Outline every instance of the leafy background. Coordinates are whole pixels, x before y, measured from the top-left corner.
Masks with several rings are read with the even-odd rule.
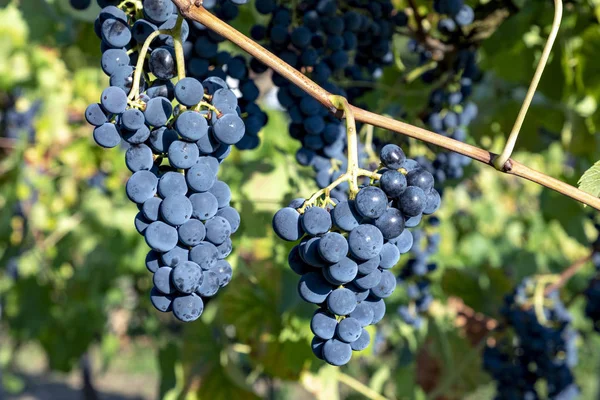
[[[298,166],[293,158],[298,144],[288,137],[285,114],[269,109],[270,122],[261,134],[262,146],[253,152],[234,152],[220,174],[232,186],[234,203],[242,215],[242,225],[234,239],[234,279],[228,288],[208,306],[200,321],[184,326],[153,310],[147,297],[152,284],[143,262],[147,247],[131,223],[138,209],[126,199],[123,188],[128,175],[121,150],[106,151],[95,146],[82,115],[88,103],[95,102],[107,81],[99,67],[99,44],[91,28],[97,7],[81,12],[71,10],[67,0],[0,3],[0,94],[23,91],[17,106],[26,109],[39,100],[42,107],[35,120],[36,142],[19,141],[0,142],[0,297],[2,306],[0,364],[4,392],[15,397],[45,389],[61,384],[65,391],[52,398],[80,397],[80,360],[91,359],[97,389],[116,398],[217,399],[357,399],[371,397],[367,389],[391,399],[492,399],[493,384],[481,368],[480,352],[486,331],[485,321],[496,318],[504,296],[525,276],[559,272],[589,252],[597,233],[593,226],[595,214],[573,201],[525,181],[502,175],[487,167],[473,164],[463,181],[449,183],[439,215],[442,242],[435,260],[440,267],[433,278],[435,302],[425,325],[417,331],[402,323],[394,311],[406,296],[401,289],[388,301],[388,311],[384,321],[370,332],[375,342],[343,369],[330,368],[314,358],[309,348],[311,308],[296,296],[296,277],[285,265],[290,246],[277,240],[269,226],[273,213],[290,198],[310,195],[315,189],[310,170]],[[599,158],[600,72],[596,55],[600,52],[600,5],[593,0],[568,2],[557,43],[518,142],[516,160],[574,185]],[[549,30],[553,10],[551,2],[517,0],[512,3],[489,1],[481,6],[510,7],[510,18],[499,20],[481,44],[478,60],[486,75],[474,94],[480,113],[470,130],[470,142],[499,153],[511,127]],[[365,99],[368,108],[414,122],[426,103],[429,90],[423,83],[402,80],[418,63],[400,39],[396,47],[397,64],[387,70],[372,95]],[[580,295],[595,272],[589,264],[561,292],[576,320],[580,361],[575,372],[584,400],[598,397],[599,339],[582,313],[584,302]],[[600,195],[597,164],[582,181],[586,191]],[[250,6],[245,7],[236,27],[246,32],[257,17]],[[412,155],[433,155],[432,150],[410,140]],[[409,139],[376,130],[376,134],[391,142],[406,144]],[[430,1],[417,1],[423,12],[432,6]],[[17,260],[18,278],[9,266]],[[402,1],[393,2],[400,10],[407,5]]]

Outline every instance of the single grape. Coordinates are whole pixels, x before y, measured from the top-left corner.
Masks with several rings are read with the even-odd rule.
[[[164,294],[173,294],[176,290],[171,281],[172,268],[168,267],[161,267],[154,273],[153,277],[153,281],[155,288],[159,291]]]
[[[218,201],[213,194],[208,192],[202,193],[197,193],[190,196],[189,199],[192,205],[192,216],[197,219],[205,221],[210,219],[215,216],[218,210]]]
[[[172,272],[172,281],[175,287],[179,292],[189,294],[195,292],[201,284],[203,280],[203,275],[202,270],[199,265],[191,261],[184,261],[177,264],[177,265]]]
[[[314,313],[310,323],[310,328],[314,335],[320,338],[325,340],[333,338],[335,334],[338,323],[334,315],[323,309],[318,309]]]
[[[359,191],[354,202],[357,212],[364,217],[374,219],[379,218],[384,213],[387,208],[388,200],[386,195],[383,190],[373,186],[368,186]]]
[[[179,241],[185,245],[190,246],[195,246],[204,240],[206,233],[206,229],[203,223],[197,219],[190,219],[178,228]]]
[[[301,216],[296,209],[289,207],[281,209],[274,215],[272,224],[275,232],[281,239],[289,241],[295,241],[300,239],[304,234],[301,222]]]
[[[330,214],[325,209],[318,207],[308,207],[304,213],[301,218],[302,226],[306,232],[310,235],[316,235],[323,234],[327,232],[331,229],[332,225]]]
[[[337,338],[346,343],[351,343],[357,340],[360,336],[363,328],[360,322],[356,319],[351,317],[347,317],[340,322],[337,327],[336,336]]]
[[[323,359],[328,363],[335,366],[341,366],[346,364],[350,361],[352,354],[352,350],[350,344],[341,341],[337,339],[330,339],[324,343],[322,351]]]
[[[180,296],[175,298],[172,303],[172,310],[175,317],[183,322],[190,322],[196,320],[202,314],[204,307],[201,297],[193,293],[192,294]]]
[[[145,238],[149,247],[156,251],[163,252],[168,252],[176,246],[178,239],[177,230],[161,221],[157,221],[151,223],[145,231]]]
[[[164,221],[171,225],[176,226],[182,225],[192,217],[193,208],[192,203],[187,197],[183,195],[173,194],[165,197],[161,204],[160,210]]]
[[[211,243],[203,241],[194,247],[190,250],[189,259],[199,265],[205,271],[210,269],[216,266],[218,258],[218,251],[216,247]]]
[[[383,236],[380,230],[375,226],[367,224],[361,224],[350,232],[348,239],[350,253],[359,260],[367,260],[379,255],[383,246]]]
[[[337,315],[349,315],[355,308],[357,304],[356,297],[352,291],[346,288],[339,288],[332,291],[327,298],[327,306],[329,310],[333,313]]]

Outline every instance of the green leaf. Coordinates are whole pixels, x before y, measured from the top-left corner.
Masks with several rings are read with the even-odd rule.
[[[590,168],[586,171],[584,173],[578,182],[579,188],[584,191],[597,197],[600,197],[600,161],[598,161]]]

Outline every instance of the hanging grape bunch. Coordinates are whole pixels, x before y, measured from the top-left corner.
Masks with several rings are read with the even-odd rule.
[[[243,139],[246,132],[237,96],[219,76],[210,76],[202,81],[185,75],[182,43],[188,35],[189,28],[170,1],[146,0],[142,10],[122,10],[113,6],[104,7],[96,22],[97,32],[102,39],[102,68],[110,77],[110,86],[102,92],[100,103],[89,105],[85,114],[87,121],[94,126],[93,139],[103,148],[113,148],[121,143],[126,147],[125,162],[133,174],[124,188],[130,200],[137,204],[140,211],[134,220],[136,228],[151,249],[146,258],[146,266],[153,275],[154,286],[150,295],[151,302],[160,312],[172,311],[175,317],[184,322],[196,320],[203,311],[204,299],[212,297],[231,280],[232,270],[226,259],[232,250],[230,235],[237,231],[241,217],[230,205],[231,193],[228,185],[216,178],[221,164],[231,151],[231,147]],[[177,77],[175,86],[170,80]]]
[[[353,200],[337,202],[328,197],[330,187],[325,189],[323,199],[320,192],[307,201],[297,200],[276,213],[273,220],[273,228],[281,239],[301,242],[290,251],[289,264],[293,271],[301,276],[298,287],[299,294],[303,300],[320,306],[311,320],[311,329],[315,336],[312,343],[314,354],[332,365],[341,366],[350,360],[352,352],[365,349],[371,340],[365,327],[379,322],[385,314],[384,299],[392,294],[396,286],[396,277],[390,270],[398,263],[401,254],[409,251],[413,241],[412,235],[405,227],[407,221],[418,219],[424,214],[432,214],[440,207],[440,196],[434,188],[434,176],[422,169],[415,169],[408,173],[402,166],[413,161],[407,159],[399,146],[389,144],[383,148],[380,155],[383,168],[375,174],[361,169],[357,175],[370,177],[373,181],[358,190]]]

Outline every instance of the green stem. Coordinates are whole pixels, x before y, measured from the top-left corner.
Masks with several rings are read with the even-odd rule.
[[[176,25],[173,31],[173,36],[176,59],[177,70],[178,80],[182,80],[186,77],[185,68],[185,60],[182,42],[181,39],[181,33],[182,29],[183,17],[179,14]]]
[[[362,395],[371,400],[387,400],[387,398],[381,395],[361,382],[354,378],[348,375],[343,373],[339,373],[338,378],[339,382],[343,383]]]
[[[337,95],[330,96],[330,100],[335,107],[339,110],[343,110],[346,121],[347,135],[347,151],[348,165],[346,174],[349,175],[349,179],[350,189],[349,198],[353,199],[358,192],[358,171],[359,167],[358,156],[358,142],[357,137],[356,124],[353,112],[346,98],[345,97]]]
[[[168,30],[157,30],[149,35],[145,41],[139,53],[137,63],[135,68],[132,87],[128,97],[129,99],[133,99],[139,97],[139,88],[141,75],[143,71],[143,67],[147,53],[152,41],[161,34],[168,34],[171,32]]]

